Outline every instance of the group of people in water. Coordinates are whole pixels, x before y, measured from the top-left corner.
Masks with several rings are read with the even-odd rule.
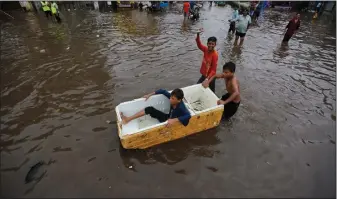
[[[240,104],[241,98],[240,96],[239,83],[235,75],[236,65],[232,62],[228,62],[224,64],[222,73],[216,74],[218,59],[218,54],[215,48],[217,41],[216,37],[209,37],[207,41],[207,46],[203,45],[200,39],[200,34],[203,30],[197,31],[196,42],[197,46],[203,53],[203,58],[200,70],[201,76],[197,82],[202,84],[203,87],[207,88],[209,87],[215,93],[215,83],[216,79],[224,79],[225,81],[226,89],[228,93],[222,96],[217,102],[218,105],[223,105],[224,107],[223,119],[229,119],[235,114]],[[167,121],[167,127],[179,121],[182,125],[187,126],[191,117],[190,113],[183,102],[184,94],[183,90],[179,88],[175,88],[170,94],[167,90],[161,89],[144,96],[145,100],[146,100],[153,95],[157,95],[161,94],[170,99],[170,110],[168,114],[160,111],[151,106],[147,107],[133,115],[128,117],[121,113],[122,123],[126,124],[132,120],[136,119],[145,115],[149,115],[154,118],[156,118],[159,122],[163,122]]]
[[[228,62],[223,65],[222,73],[216,74],[218,61],[218,54],[215,48],[217,41],[217,37],[209,37],[207,41],[207,46],[203,45],[200,40],[200,34],[202,30],[197,32],[196,41],[197,46],[203,53],[203,58],[200,70],[201,76],[197,82],[197,85],[201,83],[203,87],[207,88],[208,87],[215,93],[215,83],[216,79],[224,79],[227,92],[217,103],[219,105],[224,105],[223,119],[230,119],[237,111],[241,101],[239,82],[235,75],[236,65],[232,62]],[[151,96],[161,94],[170,99],[170,110],[168,114],[162,112],[151,106],[147,107],[135,114],[128,117],[121,113],[122,123],[126,124],[132,120],[136,119],[145,115],[149,115],[161,122],[167,121],[167,127],[179,121],[182,125],[187,126],[191,117],[191,116],[183,101],[184,95],[182,89],[176,88],[170,94],[168,91],[161,89],[144,96],[146,101]],[[230,24],[230,28],[228,32],[236,35],[235,42],[236,46],[239,38],[240,38],[240,46],[242,45],[247,31],[251,23],[251,18],[248,14],[248,10],[244,10],[240,16],[238,10],[239,9],[234,9],[233,18],[229,20]],[[296,14],[289,22],[286,28],[282,42],[287,43],[298,30],[300,26],[300,14]],[[186,8],[186,15],[188,14]]]
[[[61,21],[61,19],[59,15],[59,9],[57,4],[54,0],[54,2],[44,1],[39,2],[41,3],[42,9],[44,12],[47,18],[51,17],[52,19],[54,18],[59,24]]]

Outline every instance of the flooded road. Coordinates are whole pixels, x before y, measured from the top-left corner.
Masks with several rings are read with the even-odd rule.
[[[312,22],[309,15],[302,15],[302,25],[298,34],[285,46],[280,45],[284,28],[291,17],[286,13],[266,10],[258,25],[251,26],[242,49],[233,48],[234,37],[226,36],[232,11],[230,7],[208,7],[205,2],[199,22],[184,21],[179,7],[174,7],[166,13],[148,14],[135,10],[115,13],[92,11],[79,11],[63,12],[63,21],[61,25],[46,20],[43,14],[25,13],[12,13],[16,20],[5,20],[1,28],[1,182],[3,195],[9,197],[277,197],[335,197],[336,158],[335,153],[336,51],[336,34],[334,22],[324,18]],[[119,103],[137,98],[159,88],[171,89],[192,85],[198,81],[202,55],[195,42],[195,32],[204,27],[203,42],[210,36],[218,37],[217,49],[219,53],[218,72],[226,61],[233,61],[237,66],[236,73],[240,82],[242,104],[234,117],[217,128],[142,151],[125,151],[120,148],[114,109]],[[25,184],[25,178],[30,168],[40,161],[44,161],[32,182]],[[224,92],[224,82],[216,81],[216,95],[221,96]]]

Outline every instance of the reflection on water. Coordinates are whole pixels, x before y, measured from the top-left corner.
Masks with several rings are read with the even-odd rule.
[[[156,187],[184,187],[184,192],[177,191],[175,196],[198,195],[220,197],[275,196],[334,197],[335,181],[331,174],[335,167],[335,140],[336,64],[335,25],[322,18],[311,24],[311,18],[304,14],[300,31],[291,40],[288,45],[281,45],[282,33],[291,16],[286,13],[265,11],[263,19],[251,27],[242,47],[233,47],[234,35],[226,35],[229,27],[228,19],[233,11],[228,7],[210,7],[205,3],[200,20],[195,22],[183,19],[180,5],[175,6],[167,12],[152,14],[135,10],[112,13],[101,13],[94,11],[63,11],[63,24],[57,24],[33,13],[13,13],[16,20],[8,20],[1,24],[1,157],[1,168],[3,187],[7,195],[21,197],[25,195],[33,197],[48,197],[76,195],[111,197],[111,193],[101,191],[114,184],[114,196],[144,196],[152,191],[156,196],[172,196],[172,190]],[[202,53],[195,44],[195,33],[200,28],[205,28],[200,40],[205,44],[209,36],[216,36],[219,55],[218,72],[222,71],[222,65],[231,60],[237,65],[236,72],[240,82],[242,104],[234,117],[217,128],[142,151],[126,151],[119,148],[119,141],[115,122],[107,125],[106,120],[115,121],[114,107],[122,102],[134,99],[160,88],[171,89],[195,84],[200,76],[199,70],[202,59]],[[52,158],[58,162],[48,168],[48,178],[44,177],[33,189],[20,184],[30,166],[41,160],[46,160]],[[216,81],[216,95],[224,95],[224,81]],[[98,175],[104,176],[112,180],[93,184]],[[131,164],[139,176],[128,173]],[[184,173],[187,181],[175,178]],[[72,188],[73,183],[81,187],[81,191]],[[142,183],[150,176],[152,180],[147,184]],[[313,191],[312,187],[324,187]],[[148,192],[138,192],[140,188]]]

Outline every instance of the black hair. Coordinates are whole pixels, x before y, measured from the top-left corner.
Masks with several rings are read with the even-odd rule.
[[[228,62],[223,65],[223,70],[227,69],[228,70],[233,73],[235,73],[236,65],[232,62]]]
[[[177,88],[173,90],[171,94],[171,96],[175,96],[178,100],[182,100],[184,98],[184,94],[182,90],[179,88]]]
[[[217,38],[213,36],[211,37],[209,37],[207,41],[207,43],[211,42],[215,42],[216,43],[217,42]]]

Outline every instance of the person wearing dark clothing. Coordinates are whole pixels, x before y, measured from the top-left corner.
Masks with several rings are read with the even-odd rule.
[[[217,101],[218,106],[220,104],[224,105],[224,111],[222,117],[222,118],[227,120],[228,119],[234,115],[237,111],[239,107],[241,99],[240,94],[240,90],[239,83],[235,75],[235,71],[236,67],[234,63],[232,62],[227,62],[223,67],[223,73],[217,74],[210,79],[209,81],[205,81],[202,85],[206,88],[208,87],[211,81],[216,78],[223,79],[225,80],[226,89],[228,93],[222,96],[221,100]]]
[[[182,125],[187,126],[191,117],[190,113],[186,107],[183,101],[184,95],[183,91],[178,88],[173,90],[171,94],[167,91],[162,89],[160,89],[154,92],[144,96],[145,100],[146,100],[153,95],[157,94],[161,94],[168,98],[170,101],[170,110],[168,114],[162,112],[158,110],[151,106],[147,107],[146,108],[131,116],[127,117],[122,113],[121,112],[121,117],[124,125],[125,124],[126,124],[132,120],[136,119],[145,115],[149,115],[152,117],[157,119],[160,123],[167,121],[167,125],[169,126],[179,121]]]
[[[286,27],[286,32],[282,41],[283,42],[288,42],[294,34],[296,34],[300,26],[300,14],[296,14],[296,15],[293,19],[289,21],[288,25]]]

